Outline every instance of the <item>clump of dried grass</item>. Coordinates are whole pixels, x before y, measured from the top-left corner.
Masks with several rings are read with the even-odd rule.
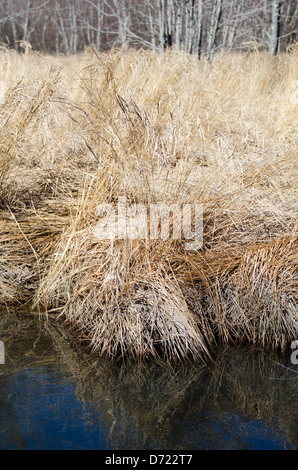
[[[206,358],[215,342],[247,341],[268,347],[284,349],[297,334],[297,231],[296,222],[297,170],[295,163],[295,127],[291,89],[297,62],[297,49],[271,60],[262,53],[218,55],[211,64],[171,50],[162,56],[150,52],[114,50],[106,54],[83,55],[61,62],[59,72],[53,70],[40,84],[18,85],[11,94],[13,98],[3,105],[3,116],[8,115],[0,132],[7,132],[1,168],[1,202],[6,224],[0,228],[2,278],[0,280],[1,300],[19,300],[31,298],[66,321],[92,348],[103,356],[161,357],[170,360]],[[95,235],[97,205],[109,203],[116,207],[119,197],[125,195],[129,203],[203,204],[204,210],[204,246],[197,252],[184,250],[184,240],[99,240]],[[30,274],[24,286],[23,264],[28,267]],[[14,105],[19,98],[22,107]]]

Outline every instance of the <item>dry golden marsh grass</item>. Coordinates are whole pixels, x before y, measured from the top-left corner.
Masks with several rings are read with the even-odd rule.
[[[169,51],[162,55],[145,51],[113,50],[108,53],[87,52],[73,57],[51,57],[33,53],[24,56],[5,49],[0,51],[0,80],[4,83],[5,95],[0,108],[1,157],[0,164],[0,299],[2,304],[30,305],[38,314],[64,321],[78,339],[87,342],[93,352],[108,357],[131,356],[136,359],[150,357],[178,361],[207,359],[214,345],[231,342],[247,342],[262,347],[284,351],[298,334],[297,281],[297,165],[298,48],[294,48],[272,59],[260,50],[243,54],[216,55],[212,64],[180,52]],[[199,251],[186,250],[183,241],[174,239],[99,240],[95,235],[97,205],[107,203],[115,205],[124,194],[128,203],[202,204],[204,212],[203,246]]]

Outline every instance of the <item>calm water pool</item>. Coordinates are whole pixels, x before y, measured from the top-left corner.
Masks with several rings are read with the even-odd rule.
[[[19,449],[59,449],[142,450],[249,449],[298,449],[298,414],[297,410],[298,366],[292,365],[288,358],[275,357],[261,351],[253,351],[249,348],[237,347],[222,349],[214,355],[215,363],[211,366],[167,368],[157,364],[124,364],[112,365],[90,357],[87,353],[75,347],[60,327],[30,318],[25,321],[8,315],[0,317],[0,337],[5,347],[5,363],[0,365],[0,450]]]

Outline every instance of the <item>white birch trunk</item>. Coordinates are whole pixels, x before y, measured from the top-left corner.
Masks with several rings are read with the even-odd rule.
[[[198,2],[197,15],[196,23],[197,33],[197,50],[198,58],[200,59],[202,51],[202,28],[203,8],[203,0],[199,0]]]
[[[216,36],[221,13],[222,9],[222,0],[214,0],[211,16],[210,26],[208,34],[207,45],[207,59],[211,62],[213,58],[215,46],[216,46]]]
[[[279,46],[280,42],[279,38],[280,32],[280,21],[281,13],[282,1],[278,0],[273,0],[272,3],[272,17],[271,32],[269,40],[269,52],[271,57],[278,53],[279,51]]]
[[[176,14],[175,33],[175,45],[178,50],[182,49],[181,48],[181,41],[182,27],[181,8],[181,0],[176,0],[175,4],[176,6]]]
[[[165,28],[165,0],[159,0],[159,47],[161,54],[164,50],[165,46],[164,36]]]
[[[173,34],[172,27],[173,7],[173,0],[167,0],[166,9],[166,23],[165,40],[166,46],[171,47],[173,43]]]

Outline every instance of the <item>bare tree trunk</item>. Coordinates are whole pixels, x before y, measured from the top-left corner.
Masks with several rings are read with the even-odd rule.
[[[222,0],[214,0],[213,5],[211,16],[210,26],[208,34],[207,45],[207,54],[206,54],[208,61],[212,61],[216,44],[216,37],[220,18],[222,10]]]
[[[222,45],[228,52],[232,49],[236,35],[236,27],[240,25],[242,16],[241,11],[243,7],[243,1],[234,0],[230,0],[229,8],[226,14],[223,19],[222,40]]]
[[[118,24],[118,39],[119,39],[122,46],[127,42],[128,38],[128,34],[130,27],[130,15],[129,8],[127,8],[126,2],[122,0],[113,0],[113,3],[115,7],[114,13],[116,18],[117,18]]]
[[[186,0],[185,22],[185,42],[184,47],[186,52],[191,53],[194,39],[194,0]]]
[[[173,0],[167,0],[166,9],[166,18],[165,37],[165,43],[166,47],[172,47],[173,43],[173,32],[172,27],[173,27],[172,23],[173,11]]]
[[[163,52],[165,47],[165,0],[159,0],[159,39],[160,45],[159,43],[160,52]]]
[[[181,48],[181,41],[182,27],[181,8],[181,0],[177,0],[175,1],[176,9],[176,16],[175,35],[175,44],[177,49],[180,50]]]
[[[27,0],[26,3],[26,8],[24,12],[23,22],[22,26],[23,30],[23,35],[22,39],[23,41],[27,41],[28,39],[28,24],[29,20],[30,4],[30,0]]]
[[[268,4],[268,0],[263,0],[262,14],[261,33],[261,37],[264,45],[265,43],[266,45],[268,38],[268,26],[270,22],[269,19],[269,13],[268,15],[269,9]]]
[[[11,27],[12,31],[13,42],[15,47],[16,47],[17,39],[17,33],[15,19],[14,15],[12,14],[10,18]]]
[[[272,5],[272,17],[271,32],[269,42],[269,52],[271,57],[275,55],[279,52],[280,44],[280,31],[281,13],[282,1],[278,0],[273,0]]]
[[[103,7],[102,0],[98,0],[94,1],[90,0],[85,0],[86,6],[92,7],[86,10],[86,17],[85,21],[87,32],[88,43],[94,42],[97,50],[99,50],[101,46],[101,33],[103,21]]]
[[[240,3],[238,3],[235,16],[230,26],[229,33],[228,32],[227,47],[228,51],[231,51],[233,47],[235,38],[237,37],[237,32],[236,28],[238,24],[238,27],[240,23],[239,19],[241,18],[241,12],[242,4]]]
[[[66,31],[63,17],[59,5],[56,5],[56,9],[55,11],[57,15],[58,22],[57,23],[57,28],[60,28],[56,31],[61,35],[63,41],[64,47],[64,51],[66,55],[69,55],[70,53],[69,41],[67,35]],[[57,34],[56,37],[56,47],[59,43],[57,40]]]
[[[151,46],[153,51],[156,51],[156,42],[155,33],[154,22],[152,13],[152,9],[151,5],[148,5],[148,15],[151,39]]]
[[[203,9],[203,0],[198,0],[197,15],[196,23],[197,33],[197,52],[199,60],[201,58],[202,48],[202,37],[203,31],[202,27]]]
[[[222,36],[222,46],[225,47],[227,42],[228,35],[230,30],[232,20],[234,7],[235,5],[235,0],[230,0],[229,5],[228,14],[224,13],[223,23]]]
[[[78,30],[77,23],[78,5],[71,3],[69,6],[69,22],[70,28],[69,43],[69,47],[70,53],[74,54],[77,52],[78,48]]]
[[[43,18],[42,28],[41,33],[41,46],[44,51],[48,50],[47,49],[46,38],[46,34],[48,26],[48,22],[50,18],[50,14],[48,12],[45,17],[46,18]]]
[[[99,50],[101,46],[101,32],[103,17],[103,7],[101,4],[101,0],[97,0],[97,6],[96,4],[97,14],[96,35],[96,46],[97,50]]]

